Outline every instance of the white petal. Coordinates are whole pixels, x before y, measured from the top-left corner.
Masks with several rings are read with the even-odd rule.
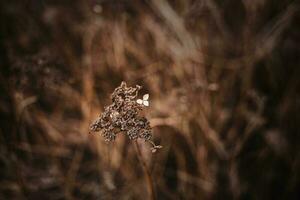
[[[143,94],[143,100],[148,100],[149,98],[149,94],[145,94],[144,96]]]
[[[143,103],[145,106],[149,106],[149,101],[143,101]]]
[[[143,100],[141,99],[137,99],[136,103],[137,102],[139,104],[143,104]]]
[[[152,148],[151,151],[153,153],[155,153],[157,150],[158,149]]]

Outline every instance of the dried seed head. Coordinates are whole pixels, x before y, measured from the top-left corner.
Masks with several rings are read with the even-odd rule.
[[[145,94],[142,99],[136,100],[138,93],[142,86],[137,85],[134,87],[127,87],[126,83],[122,82],[120,86],[115,89],[111,96],[112,104],[104,108],[104,112],[90,125],[91,132],[97,132],[101,131],[102,135],[106,141],[111,141],[115,140],[116,136],[119,132],[125,133],[131,140],[135,140],[139,138],[143,139],[148,142],[152,145],[151,151],[154,152],[159,148],[163,146],[157,146],[151,141],[152,135],[152,129],[148,120],[144,117],[139,116],[139,111],[141,111],[145,106],[149,106],[149,94]]]

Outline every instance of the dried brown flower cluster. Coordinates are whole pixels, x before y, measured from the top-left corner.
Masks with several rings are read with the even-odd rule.
[[[134,87],[127,87],[126,83],[122,82],[120,86],[115,89],[111,96],[112,104],[106,107],[103,113],[91,124],[90,129],[92,132],[96,132],[101,131],[102,135],[105,139],[105,141],[113,141],[118,133],[126,133],[131,140],[135,140],[139,138],[143,139],[148,142],[152,145],[151,151],[155,153],[157,149],[162,148],[163,147],[159,145],[155,145],[153,141],[151,140],[152,136],[152,129],[149,122],[146,118],[139,115],[139,113],[144,107],[148,105],[143,103],[141,99],[135,100],[137,98],[139,90],[141,89],[141,86],[137,85]],[[144,95],[148,99],[149,95]]]

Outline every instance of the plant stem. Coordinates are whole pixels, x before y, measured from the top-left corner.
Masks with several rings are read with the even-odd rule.
[[[149,169],[146,163],[143,158],[141,151],[138,144],[136,140],[134,141],[138,157],[139,160],[142,166],[144,173],[146,177],[146,180],[148,188],[149,195],[151,200],[156,200],[154,188],[153,184],[153,180]]]

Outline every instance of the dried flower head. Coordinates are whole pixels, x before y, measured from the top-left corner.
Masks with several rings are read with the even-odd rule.
[[[105,108],[103,113],[91,124],[90,128],[91,132],[97,132],[101,131],[102,135],[106,141],[113,141],[118,133],[126,133],[130,140],[135,140],[139,138],[143,139],[148,142],[152,145],[151,151],[154,153],[158,149],[163,148],[159,145],[155,145],[153,141],[151,140],[152,136],[152,129],[149,122],[146,118],[139,115],[140,111],[146,106],[149,106],[149,94],[145,94],[142,99],[136,100],[138,93],[142,86],[137,85],[134,87],[127,87],[126,83],[122,82],[120,86],[115,89],[111,96],[112,104],[106,107]]]

